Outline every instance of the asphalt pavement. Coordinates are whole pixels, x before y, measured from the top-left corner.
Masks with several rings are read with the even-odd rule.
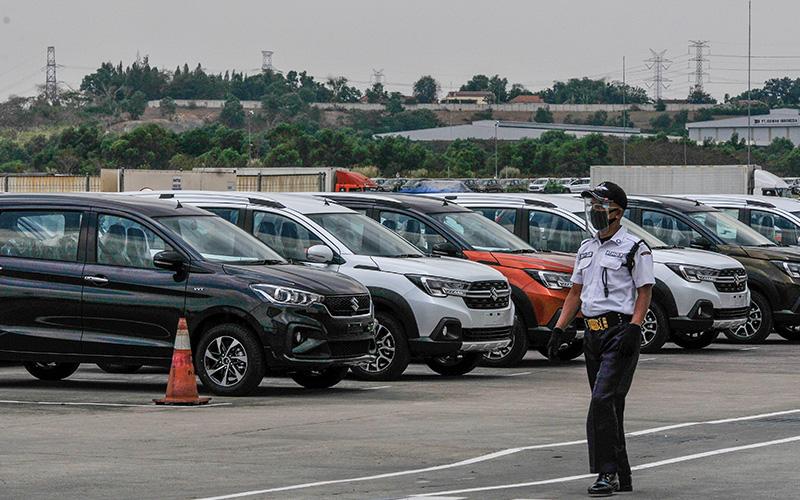
[[[461,378],[443,378],[422,365],[412,365],[401,381],[366,383],[347,379],[331,390],[305,390],[287,378],[266,378],[253,397],[212,399],[210,406],[193,408],[153,406],[150,400],[163,396],[167,373],[154,368],[132,375],[108,374],[89,364],[61,383],[37,381],[20,366],[0,366],[0,498],[364,498],[375,499],[424,498],[504,499],[583,498],[593,476],[589,475],[584,427],[589,394],[582,358],[556,367],[531,351],[519,367],[511,369],[480,368]],[[634,496],[642,498],[796,498],[800,482],[797,471],[800,448],[800,406],[797,359],[800,347],[775,337],[756,347],[721,343],[691,353],[668,344],[662,354],[642,355],[626,410],[629,454],[634,467]]]

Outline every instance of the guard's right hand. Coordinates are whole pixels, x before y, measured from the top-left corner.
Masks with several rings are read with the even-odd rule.
[[[547,344],[547,348],[548,360],[555,361],[559,360],[558,354],[561,346],[566,341],[565,336],[565,332],[560,328],[553,328],[550,339]]]

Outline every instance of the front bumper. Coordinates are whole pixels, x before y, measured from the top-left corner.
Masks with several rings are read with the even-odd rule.
[[[265,349],[268,368],[275,370],[291,370],[295,368],[311,369],[338,366],[352,366],[367,362],[373,361],[376,353],[375,338],[375,322],[373,313],[350,317],[332,317],[325,308],[317,305],[306,308],[277,308],[266,304],[252,312],[262,326],[261,336]]]
[[[693,333],[700,332],[712,329],[717,330],[721,330],[741,326],[747,322],[749,311],[749,304],[744,306],[727,308],[715,308],[713,304],[709,301],[699,299],[691,309],[687,315],[668,318],[671,331],[679,333]]]
[[[480,328],[463,328],[458,318],[443,318],[439,323],[430,336],[413,339],[409,339],[409,345],[412,356],[419,357],[433,357],[453,354],[459,352],[488,352],[508,346],[511,342],[512,326],[502,327]]]
[[[542,346],[546,346],[550,339],[552,331],[557,323],[561,313],[561,308],[558,308],[554,313],[546,325],[540,325],[532,328],[528,328],[528,338],[530,346],[534,348]],[[584,332],[584,324],[582,318],[576,316],[565,333],[568,341],[583,338]]]

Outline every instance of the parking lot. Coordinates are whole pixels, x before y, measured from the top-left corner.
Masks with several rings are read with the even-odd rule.
[[[591,479],[587,467],[584,421],[589,397],[582,358],[555,367],[532,351],[517,369],[480,368],[461,378],[442,378],[421,365],[412,365],[401,381],[382,383],[344,382],[330,390],[308,391],[288,379],[266,378],[252,398],[214,398],[208,407],[156,407],[149,402],[163,394],[167,374],[154,368],[135,375],[111,375],[87,364],[64,382],[43,382],[30,377],[21,366],[0,366],[0,426],[4,433],[0,454],[0,484],[5,498],[403,498],[421,495],[460,498],[582,498]],[[693,353],[668,345],[662,353],[642,356],[627,408],[628,446],[634,468],[635,495],[644,498],[787,498],[797,496],[796,458],[800,449],[800,402],[798,398],[796,359],[800,346],[773,338],[756,347],[721,343]]]

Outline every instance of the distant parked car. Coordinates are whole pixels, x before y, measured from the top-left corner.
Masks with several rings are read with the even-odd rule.
[[[427,193],[456,192],[473,192],[463,181],[449,180],[441,180],[423,179],[421,180],[409,181],[398,191],[401,193],[408,193],[412,194]]]
[[[528,192],[544,192],[544,188],[550,181],[555,179],[549,178],[537,178],[531,182],[528,186]]]
[[[579,193],[590,188],[590,178],[586,177],[582,178],[577,178],[572,180],[567,186],[571,193]]]
[[[500,183],[497,179],[483,179],[478,181],[477,186],[477,191],[481,192],[492,193],[503,192],[504,190]]]

